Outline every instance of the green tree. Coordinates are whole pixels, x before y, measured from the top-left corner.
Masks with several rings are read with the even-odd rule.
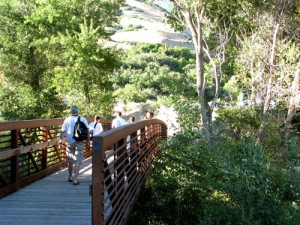
[[[53,67],[54,75],[53,84],[69,103],[79,105],[84,113],[89,116],[93,116],[95,111],[102,114],[109,113],[113,106],[112,89],[112,75],[117,62],[117,51],[113,52],[111,48],[105,48],[104,44],[97,43],[97,35],[98,29],[93,29],[93,25],[92,21],[88,27],[86,22],[81,25],[81,31],[72,35],[67,32],[66,36],[61,34],[58,37],[51,40],[53,46],[59,46],[61,53],[60,58],[57,60],[59,64]]]
[[[63,100],[73,104],[77,102],[70,99],[61,86],[65,87],[69,94],[73,93],[78,100],[77,103],[84,102],[81,106],[86,111],[99,109],[102,104],[102,112],[108,112],[111,93],[111,87],[110,76],[117,62],[116,51],[99,43],[98,39],[105,39],[108,35],[105,29],[118,21],[119,9],[123,2],[122,0],[108,1],[99,1],[93,0],[89,1],[69,0],[58,1],[54,0],[50,1],[40,0],[29,1],[5,0],[0,3],[0,38],[1,42],[0,69],[11,85],[20,85],[29,87],[32,91],[31,99],[35,102],[45,101],[58,102],[64,107]],[[42,92],[53,92],[52,98],[43,98]],[[64,83],[57,83],[58,78],[63,76],[62,70],[66,74]],[[37,117],[45,117],[42,111]],[[67,85],[74,81],[74,85]]]
[[[297,71],[299,68],[299,20],[297,19],[296,2],[291,0],[285,1],[270,0],[259,3],[254,2],[249,14],[245,14],[247,20],[252,22],[251,32],[246,33],[246,35],[240,35],[239,47],[236,59],[237,68],[234,78],[227,85],[230,89],[239,92],[243,89],[250,97],[250,104],[254,107],[260,107],[263,109],[260,129],[257,133],[259,142],[263,142],[266,127],[272,104],[278,106],[289,108],[289,111],[294,113],[288,113],[288,118],[282,118],[282,123],[285,123],[285,128],[289,127],[288,123],[295,113],[295,109],[300,106],[288,103],[295,92],[291,86],[293,81],[296,82]],[[292,105],[294,109],[290,109]],[[249,16],[255,14],[256,16]]]
[[[1,50],[0,55],[0,69],[3,73],[3,84],[0,89],[1,99],[1,104],[0,109],[2,115],[5,120],[25,119],[54,117],[58,116],[58,112],[62,112],[63,103],[56,91],[49,83],[47,76],[47,60],[44,54],[38,51],[34,44],[34,40],[38,33],[34,26],[26,22],[26,16],[28,16],[33,6],[32,2],[10,1],[2,1],[0,4],[0,45]]]
[[[220,82],[222,75],[222,65],[225,59],[224,57],[226,52],[224,47],[228,41],[228,32],[227,30],[229,18],[233,18],[237,9],[239,4],[234,1],[202,1],[170,0],[174,6],[173,11],[169,16],[169,23],[178,30],[186,30],[191,34],[191,38],[195,48],[196,67],[195,71],[196,79],[196,87],[200,104],[200,117],[205,133],[205,137],[208,142],[210,142],[210,121],[211,115],[210,115],[219,96],[220,90]],[[205,72],[205,62],[208,58],[211,63],[213,70],[215,89],[213,100],[213,104],[209,106],[208,103],[209,99],[207,95],[207,75]],[[212,50],[216,52],[215,56],[211,55]],[[224,24],[224,29],[219,29],[221,28],[220,24]],[[216,35],[223,33],[225,35]]]
[[[235,49],[239,50],[240,42],[260,30],[265,33],[264,36],[270,34],[265,44],[269,46],[268,50],[260,45],[265,50],[262,54],[256,51],[261,58],[264,68],[264,72],[269,75],[262,80],[268,81],[266,87],[263,118],[262,119],[262,128],[266,120],[266,116],[273,96],[272,87],[275,83],[274,78],[276,71],[276,51],[278,46],[278,40],[288,36],[296,41],[298,34],[290,29],[292,24],[297,28],[296,9],[296,1],[291,0],[287,1],[267,0],[263,1],[249,0],[240,2],[234,1],[212,1],[208,0],[202,1],[170,0],[175,7],[169,17],[169,23],[179,30],[187,30],[191,35],[191,39],[195,47],[196,55],[196,85],[201,108],[200,113],[205,133],[206,139],[210,141],[210,114],[219,95],[221,86],[220,78],[223,76],[223,71],[230,63],[234,65],[233,75],[239,73],[240,66],[234,62],[237,52]],[[209,94],[208,87],[209,81],[209,77],[213,77],[215,89],[214,95]],[[260,22],[265,21],[266,17],[271,29],[267,30],[261,26]],[[249,72],[238,78],[243,81],[249,81]],[[228,51],[224,46],[234,46],[234,51]],[[207,59],[210,63],[211,67],[204,66]],[[229,63],[225,62],[228,57],[234,58]],[[206,103],[212,99],[212,103],[210,106]],[[257,41],[254,37],[252,44],[256,44]],[[212,68],[212,73],[206,69]],[[213,76],[207,76],[210,72]],[[261,37],[262,42],[266,40]],[[263,55],[265,51],[268,55]],[[284,36],[284,31],[287,32]],[[249,64],[249,61],[244,61]]]

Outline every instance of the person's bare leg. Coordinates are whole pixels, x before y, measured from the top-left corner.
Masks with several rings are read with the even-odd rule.
[[[77,184],[78,183],[78,179],[80,167],[80,165],[81,164],[77,163],[76,162],[74,172],[73,183]]]
[[[68,165],[68,169],[69,175],[68,179],[71,180],[73,179],[73,163],[69,162]]]

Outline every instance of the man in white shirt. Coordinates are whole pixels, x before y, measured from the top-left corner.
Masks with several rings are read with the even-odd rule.
[[[73,182],[74,185],[78,185],[79,183],[77,179],[79,174],[80,166],[83,160],[84,142],[85,141],[76,141],[74,137],[74,128],[79,116],[78,113],[78,107],[76,106],[72,106],[71,109],[71,116],[65,119],[63,124],[61,128],[60,143],[60,149],[63,149],[63,144],[67,143],[66,144],[66,159],[68,163],[68,170],[69,174],[68,179],[69,182]],[[87,120],[83,117],[80,117],[80,121],[82,121],[86,126],[88,129],[88,124]],[[73,164],[75,164],[74,173],[74,177],[73,174]]]
[[[112,122],[112,128],[116,128],[122,126],[126,124],[126,122],[122,117],[121,118],[122,114],[119,110],[119,112],[117,112],[116,117]]]
[[[98,114],[97,116],[96,114],[94,122],[90,123],[89,125],[89,129],[91,134],[91,138],[99,134],[103,131],[103,128],[101,122],[100,123],[101,118]]]

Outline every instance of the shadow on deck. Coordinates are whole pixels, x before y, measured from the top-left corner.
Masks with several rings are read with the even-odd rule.
[[[92,180],[92,167],[91,158],[87,158],[82,164],[79,177],[80,184],[75,186],[71,182],[67,182],[68,172],[66,168],[27,186],[5,197],[0,200],[0,209],[1,213],[0,222],[1,225],[42,225],[58,225],[62,224],[67,225],[87,225],[91,224],[91,217],[92,213],[91,204],[92,200],[89,191]]]

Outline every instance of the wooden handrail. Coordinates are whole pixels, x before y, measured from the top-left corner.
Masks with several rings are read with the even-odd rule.
[[[12,121],[4,122],[0,122],[0,131],[5,131],[22,129],[27,128],[33,128],[47,126],[61,126],[64,120],[63,118],[57,118],[55,119],[44,119],[32,120]],[[107,124],[111,123],[111,120],[101,119],[101,123]],[[87,119],[89,123],[93,121],[93,118],[87,118]]]
[[[58,126],[63,124],[64,119],[41,119],[37,120],[29,120],[15,121],[1,122],[0,125],[0,131],[16,130],[21,129],[28,128],[32,128],[46,126]]]

